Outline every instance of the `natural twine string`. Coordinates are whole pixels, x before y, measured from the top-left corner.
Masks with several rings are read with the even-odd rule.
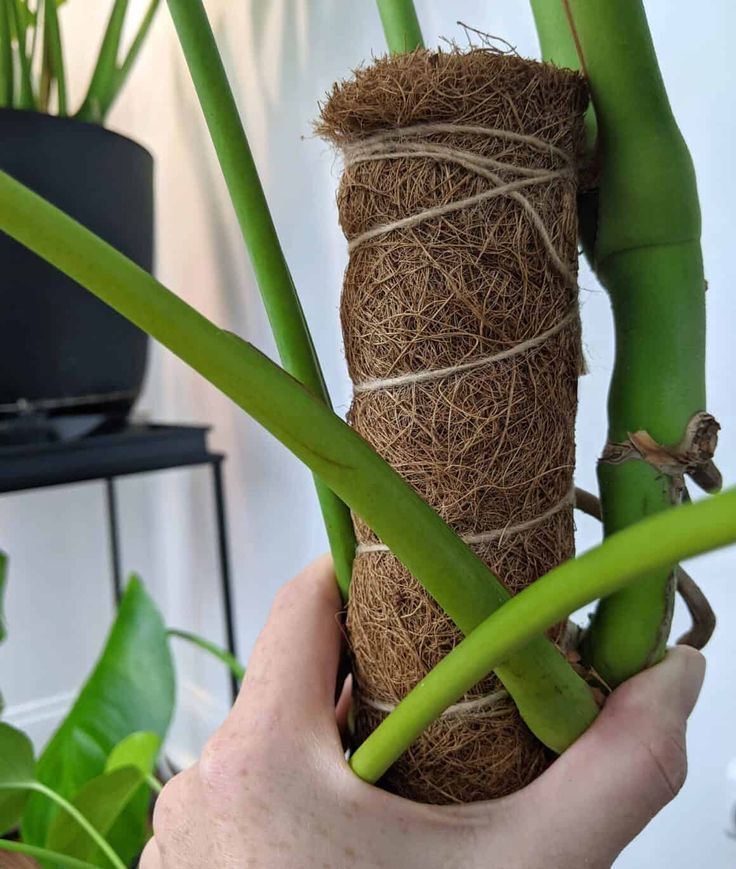
[[[573,483],[567,494],[558,502],[542,514],[524,522],[514,525],[508,525],[500,529],[494,529],[483,532],[469,533],[461,535],[462,540],[469,545],[481,544],[503,539],[509,536],[527,531],[543,523],[575,501],[575,487]],[[381,552],[390,552],[390,548],[383,543],[361,543],[356,548],[356,555]]]
[[[422,124],[381,132],[344,147],[345,168],[356,163],[411,157],[429,158],[441,162],[453,162],[490,181],[494,186],[475,195],[430,208],[409,216],[370,228],[349,240],[348,249],[351,253],[358,247],[368,241],[392,231],[413,226],[427,220],[469,207],[499,196],[508,196],[519,203],[534,225],[554,265],[572,284],[576,283],[575,275],[560,256],[540,215],[520,190],[533,185],[549,183],[562,177],[574,177],[575,169],[569,155],[555,146],[537,137],[494,128],[443,123],[439,124]],[[434,143],[413,144],[405,139],[430,137],[439,133],[461,133],[512,140],[561,158],[563,165],[557,170],[536,169],[482,157],[470,151]],[[523,176],[520,180],[507,182],[490,170],[489,166]]]
[[[555,335],[571,322],[579,320],[579,312],[577,306],[561,320],[551,327],[536,336],[498,353],[468,361],[457,365],[408,373],[391,378],[375,379],[353,385],[354,393],[362,393],[380,389],[386,389],[414,383],[438,380],[456,374],[487,366],[513,357],[526,352],[542,344]]]
[[[440,718],[464,717],[468,716],[479,717],[492,717],[496,713],[506,715],[505,711],[498,713],[498,708],[509,696],[506,690],[498,690],[479,697],[461,701],[448,707],[441,713]],[[390,703],[360,694],[359,702],[367,706],[383,713],[389,714],[397,708],[395,704]]]

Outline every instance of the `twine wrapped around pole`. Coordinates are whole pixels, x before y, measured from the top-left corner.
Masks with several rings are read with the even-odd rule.
[[[572,484],[577,381],[581,366],[577,287],[576,163],[582,143],[587,91],[578,74],[484,49],[466,52],[417,52],[378,60],[334,88],[323,107],[318,131],[342,150],[345,166],[338,195],[339,217],[351,251],[340,305],[347,361],[354,388],[350,424],[461,534],[513,593],[573,554]],[[358,743],[459,640],[459,631],[371,531],[356,517],[358,543],[346,620],[354,666],[356,739]],[[431,803],[464,802],[501,796],[521,787],[547,767],[550,754],[533,738],[495,677],[490,677],[433,724],[386,776],[382,784],[401,795]]]

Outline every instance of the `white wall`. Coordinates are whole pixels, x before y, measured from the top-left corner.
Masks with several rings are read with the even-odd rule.
[[[346,254],[333,205],[338,168],[328,148],[310,135],[318,101],[333,81],[384,47],[374,3],[363,0],[210,0],[208,5],[279,230],[314,336],[336,407],[344,412],[349,399],[336,310]],[[94,659],[111,618],[111,601],[101,486],[90,484],[0,498],[0,543],[13,557],[7,606],[11,637],[0,652],[0,682],[14,718],[43,738]],[[213,319],[271,353],[273,349],[250,269],[165,8],[127,91],[111,116],[111,127],[141,140],[157,159],[157,273],[161,280]],[[179,361],[157,347],[139,411],[159,420],[212,423],[212,445],[227,451],[226,478],[241,654],[246,659],[276,588],[326,546],[308,474],[285,451]],[[710,330],[709,407],[723,424],[719,461],[727,481],[736,479],[736,410],[732,387],[736,316],[731,269],[732,206],[736,193],[731,154],[736,126],[731,97],[736,85],[731,39],[736,17],[728,0],[710,0],[696,20],[687,0],[648,0],[647,9],[672,102],[694,155],[702,197]],[[736,860],[736,841],[726,836],[736,798],[736,603],[734,554],[722,553],[690,564],[721,616],[719,631],[709,647],[709,674],[690,732],[691,776],[682,794],[621,857],[619,867],[727,867]],[[205,470],[181,470],[121,482],[125,568],[141,573],[172,624],[221,638],[210,488]],[[578,483],[593,489],[595,460],[604,439],[604,405],[613,352],[608,300],[586,269],[581,275],[585,339],[590,372],[581,382]],[[418,0],[427,45],[436,45],[441,35],[463,39],[456,19],[512,41],[524,55],[538,52],[530,12],[519,0],[457,0],[453,4]],[[171,752],[181,760],[191,756],[226,709],[227,683],[219,668],[189,650],[179,650],[181,710],[171,740]],[[79,1],[62,8],[75,90],[79,92],[88,76],[91,41],[97,38],[108,4]],[[580,549],[597,542],[598,528],[581,518]]]

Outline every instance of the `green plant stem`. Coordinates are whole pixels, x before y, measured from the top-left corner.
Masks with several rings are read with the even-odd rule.
[[[104,121],[110,109],[126,82],[142,48],[154,19],[161,0],[150,0],[149,4],[123,61],[112,77],[105,93],[100,96],[100,120]]]
[[[508,593],[478,557],[385,461],[312,393],[250,345],[230,333],[222,331],[112,247],[14,179],[0,171],[0,228],[94,293],[185,361],[272,433],[361,516],[466,635],[508,598]],[[528,725],[543,742],[560,752],[592,722],[598,710],[588,688],[549,641],[540,637],[496,670]]]
[[[10,22],[8,17],[9,13],[8,4],[4,2],[0,4],[0,107],[11,107],[13,100],[13,54]]]
[[[128,7],[128,0],[115,0],[108,21],[103,38],[98,57],[88,88],[87,93],[77,114],[80,119],[97,123],[101,123],[103,102],[114,82],[117,70],[117,57],[120,45],[126,15]]]
[[[423,39],[413,0],[377,0],[378,7],[384,32],[389,49],[392,54],[408,53],[423,46]]]
[[[243,680],[245,673],[245,667],[230,653],[216,644],[196,634],[183,630],[170,628],[167,631],[168,636],[182,639],[209,653],[227,666],[230,671],[239,682]]]
[[[408,695],[366,740],[351,759],[350,764],[359,776],[369,782],[377,781],[429,724],[499,664],[532,638],[595,599],[629,587],[649,572],[686,558],[736,542],[736,488],[711,499],[646,519],[610,537],[601,545],[557,567],[522,591],[489,617],[443,659]]]
[[[270,213],[268,205],[206,13],[200,0],[168,0],[169,7],[234,207],[243,238],[246,244],[282,364],[286,370],[329,406],[330,401],[305,318]],[[354,531],[348,509],[320,480],[315,479],[317,492],[326,527],[337,578],[343,597],[347,599],[355,547]]]
[[[20,79],[17,107],[23,109],[33,109],[35,105],[32,82],[30,62],[26,52],[25,39],[25,30],[23,26],[17,0],[10,0],[6,5],[13,20],[18,48]]]
[[[27,55],[29,60],[29,65],[32,71],[33,69],[34,59],[35,55],[39,29],[39,24],[42,19],[41,13],[45,5],[45,0],[37,0],[36,6],[32,16],[31,35],[31,45]]]
[[[48,52],[48,56],[51,75],[56,84],[57,98],[57,112],[59,116],[66,116],[67,110],[66,76],[56,3],[55,0],[46,0],[45,9],[45,39]]]
[[[151,790],[156,794],[160,794],[163,789],[163,785],[153,774],[146,776],[146,782]]]
[[[0,850],[4,850],[12,853],[20,853],[42,861],[46,861],[51,864],[67,867],[70,869],[100,869],[92,864],[45,848],[26,844],[22,842],[16,842],[0,839]]]
[[[43,795],[54,802],[65,812],[85,831],[116,869],[127,869],[109,844],[104,838],[77,809],[77,808],[53,790],[38,781],[16,783],[12,786],[0,785],[0,789],[22,790],[23,789],[33,791]]]
[[[530,0],[543,60],[564,68],[580,71],[580,61],[563,0]],[[583,165],[582,177],[588,186],[578,191],[577,203],[579,235],[583,250],[591,265],[593,264],[597,221],[598,195],[597,187],[590,187],[596,174],[598,130],[595,108],[591,102],[585,113],[585,148],[580,160]]]
[[[616,336],[616,357],[609,398],[609,441],[624,442],[630,433],[645,429],[660,444],[678,444],[691,417],[705,408],[704,359],[705,336],[703,267],[700,246],[700,212],[691,158],[671,112],[641,0],[623,0],[615,5],[602,0],[563,0],[583,68],[587,74],[598,121],[601,169],[593,267],[612,299]],[[669,631],[674,595],[672,568],[664,565],[643,580],[600,603],[588,635],[587,652],[595,669],[613,686],[662,657]],[[605,533],[611,534],[647,515],[667,508],[673,503],[668,480],[650,465],[636,461],[616,466],[600,464],[599,474]],[[560,6],[560,0],[536,1],[534,8]],[[555,33],[561,31],[557,7]]]

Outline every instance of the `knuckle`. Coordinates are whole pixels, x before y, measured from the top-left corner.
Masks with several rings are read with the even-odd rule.
[[[155,869],[156,866],[160,866],[160,861],[158,853],[158,847],[154,838],[151,838],[147,843],[141,855],[138,865],[138,869]]]
[[[274,597],[271,613],[272,615],[284,609],[289,609],[296,604],[297,600],[301,593],[302,589],[302,584],[296,579],[292,579],[280,587],[277,591]]]
[[[230,781],[233,775],[233,768],[236,758],[233,739],[220,729],[211,737],[205,745],[198,763],[198,770],[199,778],[206,790],[218,789]]]
[[[269,777],[272,753],[268,738],[262,738],[252,733],[245,738],[237,733],[230,733],[226,730],[220,730],[214,734],[206,744],[197,765],[198,778],[207,797],[230,792],[245,778],[263,779]]]
[[[664,730],[644,743],[645,759],[651,779],[655,784],[658,799],[664,804],[668,803],[679,793],[685,782],[687,774],[687,760],[684,733],[671,730]]]
[[[183,800],[182,792],[184,787],[184,777],[186,773],[179,773],[167,782],[156,799],[153,812],[152,824],[155,836],[166,835],[172,828]]]

